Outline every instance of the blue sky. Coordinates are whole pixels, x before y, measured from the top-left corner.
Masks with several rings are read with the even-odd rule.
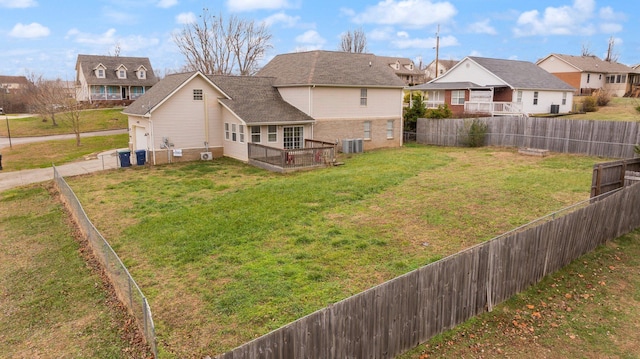
[[[640,63],[640,23],[636,20],[640,11],[640,2],[636,0],[558,0],[554,1],[452,0],[354,0],[348,1],[316,0],[100,0],[0,0],[0,75],[42,75],[48,78],[74,79],[77,54],[111,55],[119,45],[121,56],[148,56],[155,71],[161,75],[179,70],[184,62],[173,41],[172,35],[201,14],[204,7],[214,14],[232,15],[269,24],[274,46],[268,53],[264,63],[277,54],[317,49],[338,50],[341,33],[361,28],[367,36],[369,52],[383,56],[397,56],[430,63],[435,57],[436,33],[439,25],[440,58],[459,60],[469,55],[533,61],[552,53],[580,55],[584,46],[600,58],[605,56],[609,39],[615,39],[614,52],[622,63],[633,65]]]

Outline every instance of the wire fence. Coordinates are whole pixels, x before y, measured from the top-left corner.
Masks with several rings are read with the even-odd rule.
[[[54,182],[57,187],[63,201],[78,225],[83,235],[87,240],[95,256],[99,261],[114,287],[117,297],[129,310],[134,317],[139,328],[142,332],[155,358],[158,357],[154,322],[152,318],[152,313],[146,298],[126,267],[109,244],[95,227],[89,219],[74,192],[60,174],[54,165]]]

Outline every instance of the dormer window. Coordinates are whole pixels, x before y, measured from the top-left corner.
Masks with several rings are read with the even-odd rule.
[[[136,71],[136,75],[138,79],[146,79],[146,68],[143,66],[139,66]]]
[[[123,65],[121,65],[117,67],[116,72],[118,79],[125,79],[127,78],[126,71],[127,73],[127,68]]]
[[[106,68],[104,65],[100,64],[94,68],[94,72],[96,77],[99,78],[105,78],[105,72]]]

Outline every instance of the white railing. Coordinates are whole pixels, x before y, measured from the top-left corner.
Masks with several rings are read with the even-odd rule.
[[[495,115],[496,114],[522,114],[522,104],[518,103],[508,102],[476,102],[468,101],[464,104],[465,108],[465,112],[470,113],[478,113]]]
[[[439,101],[435,100],[437,101],[425,101],[425,104],[426,108],[430,109],[434,109],[439,107],[437,106],[444,106],[445,104],[445,102],[443,101]]]

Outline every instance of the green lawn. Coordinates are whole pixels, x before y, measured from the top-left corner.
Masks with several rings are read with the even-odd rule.
[[[76,139],[64,140],[56,140],[27,144],[13,145],[12,148],[6,147],[2,149],[2,161],[3,171],[15,171],[27,169],[51,167],[52,163],[58,165],[70,162],[81,161],[85,159],[95,157],[99,152],[114,150],[120,148],[126,148],[128,145],[128,134],[106,136],[84,137],[81,138],[81,146],[76,146]]]
[[[57,126],[54,126],[51,120],[44,121],[40,116],[19,118],[15,119],[9,118],[9,130],[12,137],[24,137],[74,133],[70,121],[68,121],[63,113],[58,113],[56,117]],[[127,116],[122,114],[123,108],[112,108],[110,109],[99,109],[82,111],[80,122],[81,132],[87,132],[116,129],[127,129]],[[6,116],[0,116],[0,136],[7,137],[8,134],[6,120]]]
[[[636,111],[636,107],[640,106],[640,99],[634,98],[612,97],[608,105],[598,108],[598,110],[594,112],[589,112],[582,114],[578,114],[563,116],[562,118],[572,119],[589,120],[625,121],[640,121],[640,112]],[[582,101],[584,97],[574,97],[574,103],[578,103]]]
[[[54,200],[43,184],[20,189],[0,192],[0,305],[2,318],[0,322],[0,358],[140,358],[149,357],[145,350],[137,347],[131,335],[132,326],[125,324],[129,319],[103,285],[100,276],[89,267],[69,225],[68,218],[60,203]]]
[[[218,354],[309,313],[375,285],[589,197],[592,164],[604,160],[592,157],[555,155],[543,158],[520,156],[516,150],[491,148],[463,149],[411,146],[406,148],[374,151],[343,158],[344,166],[284,175],[269,173],[229,159],[110,171],[102,174],[72,178],[70,183],[99,230],[108,238],[149,298],[159,338],[161,358],[175,358]]]

